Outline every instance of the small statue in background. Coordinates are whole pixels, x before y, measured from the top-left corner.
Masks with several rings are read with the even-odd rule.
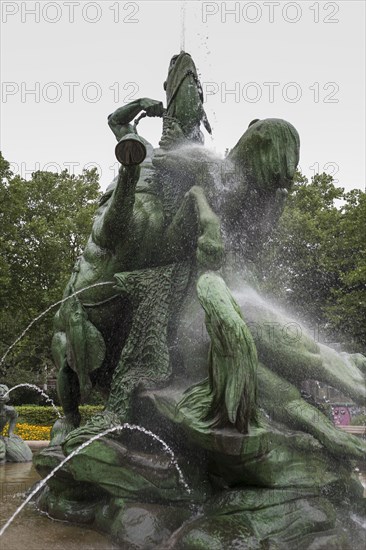
[[[22,438],[14,434],[18,414],[14,407],[6,405],[10,398],[8,395],[9,389],[6,385],[0,384],[0,435],[6,426],[9,422],[8,436],[0,436],[0,463],[7,462],[27,462],[32,460],[32,453],[29,447],[22,439]]]

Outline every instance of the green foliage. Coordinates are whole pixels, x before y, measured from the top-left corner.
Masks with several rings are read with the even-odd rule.
[[[339,285],[332,289],[332,296],[326,305],[325,310],[328,319],[337,330],[342,332],[354,341],[354,349],[357,350],[357,344],[361,344],[363,352],[366,352],[366,193],[359,190],[354,190],[344,196],[346,203],[342,210],[342,216],[338,230],[339,237],[338,241]]]
[[[312,323],[318,326],[323,336],[327,334],[346,344],[350,350],[366,351],[366,241],[365,237],[366,217],[366,194],[358,190],[354,190],[348,193],[334,185],[331,176],[324,174],[314,176],[310,183],[301,174],[297,174],[296,183],[290,195],[278,227],[266,245],[262,260],[262,268],[265,288],[270,291]]]
[[[366,414],[359,414],[357,415],[352,417],[350,424],[353,426],[365,426],[366,424]]]
[[[52,304],[61,299],[64,288],[76,259],[80,254],[90,232],[93,216],[100,193],[96,170],[84,171],[80,176],[70,175],[66,170],[59,174],[39,171],[34,173],[29,181],[11,173],[8,162],[0,154],[0,259],[0,284],[2,290],[0,300],[0,357],[4,354],[9,346],[29,324],[34,318]],[[52,369],[50,346],[52,331],[52,317],[57,309],[53,310],[38,321],[9,354],[0,369],[1,380],[11,386],[22,381],[43,385],[46,372]]]
[[[38,425],[51,426],[57,419],[57,415],[53,407],[49,406],[24,405],[15,407],[19,416],[17,422],[20,423],[25,423],[33,425]],[[81,423],[84,424],[94,415],[102,410],[103,406],[82,405],[79,408],[81,415]],[[60,413],[63,414],[61,407],[57,407]]]

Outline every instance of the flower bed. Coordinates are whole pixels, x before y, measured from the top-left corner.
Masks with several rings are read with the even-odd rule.
[[[57,418],[55,411],[51,406],[42,406],[26,405],[24,406],[15,406],[19,416],[14,433],[23,439],[29,441],[50,440],[50,434],[53,424]],[[104,408],[101,406],[95,406],[86,405],[80,406],[81,420],[81,424],[84,424],[98,412],[99,412]],[[8,426],[6,426],[1,435],[6,436],[8,435]],[[59,412],[62,414],[62,409],[58,407]]]
[[[33,425],[25,423],[17,424],[14,433],[19,436],[24,440],[29,441],[50,440],[51,426],[45,426]],[[8,427],[6,427],[2,434],[4,436],[8,436]]]
[[[33,425],[25,423],[23,424],[17,424],[16,426],[15,433],[21,437],[25,440],[50,440],[51,426],[45,426]]]

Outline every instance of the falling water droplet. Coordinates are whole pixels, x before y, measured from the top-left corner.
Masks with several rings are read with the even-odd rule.
[[[180,47],[180,51],[185,51],[185,27],[186,21],[185,23],[186,15],[186,11],[187,3],[185,0],[181,5],[181,32]]]

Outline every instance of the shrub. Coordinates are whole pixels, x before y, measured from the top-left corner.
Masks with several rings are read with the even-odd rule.
[[[18,419],[14,433],[26,440],[49,440],[53,423],[57,420],[57,416],[53,407],[49,406],[44,407],[33,405],[15,406],[18,413]],[[80,407],[81,419],[81,424],[85,424],[90,418],[103,409],[103,406],[98,406],[86,405]],[[8,436],[8,426],[6,426],[1,435]],[[57,408],[62,415],[62,411],[61,407],[57,407]]]
[[[14,406],[18,413],[18,424],[30,423],[30,425],[47,426],[51,426],[57,419],[57,415],[53,407],[49,406],[25,405],[20,406]],[[92,405],[80,406],[81,420],[82,425],[89,420],[95,414],[103,409],[103,406],[99,405],[96,406]],[[61,406],[57,408],[61,415],[63,414]]]
[[[366,414],[359,414],[357,415],[352,417],[350,424],[354,426],[365,426],[366,424]]]

